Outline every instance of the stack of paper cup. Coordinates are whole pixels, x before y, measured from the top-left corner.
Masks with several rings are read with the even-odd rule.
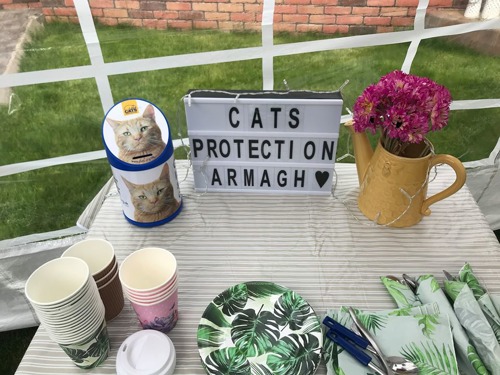
[[[178,284],[177,263],[173,254],[167,250],[159,248],[143,248],[132,253],[121,264],[119,274],[125,296],[130,302],[144,329],[154,329],[166,333],[170,332],[174,327],[178,319]]]
[[[110,347],[105,318],[105,310],[95,282],[91,276],[88,265],[81,259],[72,257],[56,258],[46,263],[33,272],[26,282],[25,293],[50,338],[58,344],[78,367],[86,369],[93,368],[102,363],[108,356]]]
[[[124,306],[124,300],[122,288],[118,275],[118,264],[114,253],[114,249],[111,243],[102,239],[86,239],[75,244],[66,250],[61,257],[74,257],[79,258],[85,261],[89,267],[92,276],[95,281],[98,288],[99,294],[105,306],[105,316],[107,322],[117,316],[122,310]]]

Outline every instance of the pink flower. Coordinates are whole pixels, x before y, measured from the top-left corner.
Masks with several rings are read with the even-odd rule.
[[[363,131],[367,129],[374,133],[375,133],[379,121],[378,117],[377,108],[379,106],[378,97],[379,96],[376,91],[376,87],[373,85],[366,88],[364,92],[364,95],[357,100],[354,106],[354,117],[358,119],[354,122],[354,126],[355,130],[359,132]]]
[[[368,130],[374,133],[380,128],[385,136],[403,142],[417,143],[422,142],[429,131],[439,130],[447,125],[450,105],[452,99],[448,89],[427,78],[412,75],[396,70],[382,77],[378,83],[368,86],[358,98],[354,105],[354,128],[358,133]]]

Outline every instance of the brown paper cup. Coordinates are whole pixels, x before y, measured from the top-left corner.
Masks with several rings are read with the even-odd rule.
[[[120,280],[118,276],[118,272],[116,272],[115,276],[106,284],[99,288],[99,293],[104,305],[105,309],[105,320],[108,321],[116,317],[122,310],[124,306],[124,299],[122,287]]]

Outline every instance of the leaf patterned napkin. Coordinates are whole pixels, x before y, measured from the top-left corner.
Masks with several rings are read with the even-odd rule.
[[[470,339],[484,363],[487,369],[494,375],[500,375],[500,346],[497,341],[494,333],[475,298],[471,290],[467,284],[459,281],[445,281],[445,290],[448,296],[452,297],[455,314],[467,333]]]
[[[356,314],[363,324],[373,335],[382,352],[387,356],[399,356],[409,359],[418,366],[420,375],[459,375],[448,316],[439,313],[439,307],[435,304],[426,305],[389,311],[377,312],[368,312],[357,310]],[[325,336],[323,353],[328,375],[361,375],[372,374],[371,370],[358,362],[339,346],[331,341]],[[348,328],[356,331],[346,306],[336,310],[328,310],[326,314]]]
[[[416,293],[407,285],[392,277],[382,277],[381,280],[399,307],[409,307],[433,302],[437,304],[441,312],[448,315],[450,320],[460,373],[464,375],[500,375],[500,320],[499,307],[500,297],[490,296],[474,274],[470,265],[466,263],[460,270],[456,278],[448,274],[451,280],[445,280],[442,289],[434,275],[422,275],[417,278],[416,282],[418,286]]]
[[[387,277],[381,277],[382,281],[398,306],[403,308],[424,303],[434,303],[438,305],[441,312],[449,317],[450,323],[452,330],[454,342],[460,373],[466,375],[470,375],[474,374],[481,375],[485,375],[489,374],[477,352],[455,314],[451,305],[436,279],[431,275],[423,275],[418,278],[419,286],[416,294],[406,285]]]
[[[492,298],[474,274],[472,268],[469,263],[466,263],[459,272],[458,279],[462,282],[464,282],[468,285],[490,325],[496,337],[498,343],[500,343],[500,316]]]
[[[471,340],[489,372],[494,375],[500,375],[500,319],[496,308],[491,298],[472,271],[471,265],[467,263],[459,270],[458,277],[453,280],[445,280],[444,285],[445,292],[453,302],[453,306],[455,313]]]

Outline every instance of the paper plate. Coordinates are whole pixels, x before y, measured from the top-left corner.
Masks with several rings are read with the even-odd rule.
[[[292,290],[270,282],[248,282],[235,285],[221,293],[209,304],[201,318],[197,334],[197,341],[201,360],[208,374],[241,374],[310,375],[314,374],[320,362],[323,339],[320,322],[314,311],[308,303]]]

